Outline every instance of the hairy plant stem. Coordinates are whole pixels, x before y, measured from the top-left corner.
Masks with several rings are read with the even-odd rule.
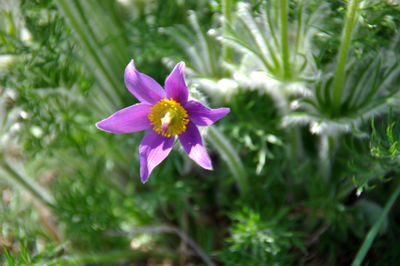
[[[25,176],[21,174],[11,165],[9,163],[6,158],[4,154],[0,154],[0,169],[4,171],[10,178],[16,182],[25,189],[30,192],[33,197],[45,205],[49,206],[50,208],[54,207],[54,201],[51,196],[47,194],[44,190],[40,188],[40,186],[36,184],[31,180]]]
[[[288,133],[290,140],[289,153],[290,158],[291,156],[291,160],[296,161],[303,156],[303,151],[300,129],[297,127],[290,127],[292,128],[288,128]]]
[[[287,153],[289,158],[290,157],[293,162],[298,162],[298,160],[302,158],[304,154],[304,150],[302,140],[302,136],[300,128],[296,126],[297,127],[287,127],[286,129],[287,135],[289,139],[289,144],[287,148]],[[284,103],[280,106],[280,110],[281,112],[283,117],[288,116],[291,112],[288,100],[285,95],[284,97],[283,95]],[[282,86],[286,86],[288,85],[286,83],[282,83]],[[281,91],[287,90],[283,87],[279,89],[281,89]]]
[[[225,33],[226,34],[227,34],[229,25],[231,24],[232,20],[231,12],[232,6],[232,1],[230,0],[222,0],[223,18],[224,16],[223,25],[223,29]],[[232,51],[230,47],[228,45],[224,44],[223,51],[223,56],[225,61],[230,62],[232,61]]]
[[[290,61],[289,47],[288,36],[288,15],[287,4],[288,6],[287,0],[280,0],[280,13],[281,35],[281,41],[283,70],[283,79],[286,80],[290,80],[291,76]]]
[[[231,172],[235,178],[238,188],[242,195],[247,195],[248,189],[247,176],[242,163],[238,155],[232,146],[228,141],[225,136],[214,127],[209,127],[207,137],[208,139],[213,145],[220,154],[227,164]]]
[[[366,236],[363,243],[358,252],[354,260],[353,261],[352,266],[357,266],[361,265],[373,242],[380,229],[385,218],[388,214],[389,210],[391,209],[397,198],[400,194],[400,182],[398,181],[395,189],[386,204],[382,212],[377,220]]]
[[[330,137],[327,135],[321,135],[320,137],[319,150],[319,156],[320,164],[319,168],[320,174],[325,180],[328,185],[331,174],[331,152]]]
[[[302,35],[303,27],[302,29],[303,23],[303,15],[305,11],[304,8],[304,1],[302,0],[300,0],[298,5],[299,5],[297,16],[297,27],[296,36],[294,53],[292,53],[296,56],[298,53],[300,46],[300,42]]]
[[[342,98],[343,90],[343,82],[346,64],[346,60],[348,55],[351,39],[351,36],[353,31],[357,8],[358,8],[359,0],[352,0],[347,10],[344,28],[342,33],[341,42],[339,50],[338,60],[337,65],[335,78],[334,82],[333,101],[333,114],[337,114],[340,108]]]
[[[115,106],[119,106],[121,103],[121,97],[118,93],[119,84],[115,77],[112,74],[112,70],[107,62],[105,61],[107,57],[102,55],[102,48],[97,43],[90,29],[90,26],[85,23],[85,19],[82,17],[82,13],[76,5],[74,1],[58,0],[56,2],[58,8],[67,20],[74,31],[79,42],[87,52],[88,56],[96,67],[98,71],[92,70],[101,81],[99,85],[107,99],[110,102]],[[102,84],[104,81],[105,85]]]

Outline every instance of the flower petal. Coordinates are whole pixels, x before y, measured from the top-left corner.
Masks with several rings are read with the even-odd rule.
[[[109,117],[97,123],[96,127],[101,130],[114,133],[128,133],[140,131],[150,128],[151,126],[150,122],[148,118],[148,114],[150,113],[150,109],[151,105],[140,103],[127,107],[116,112]]]
[[[140,172],[141,180],[144,184],[150,175],[154,168],[158,165],[167,157],[171,150],[173,146],[174,141],[175,137],[165,137],[160,134],[157,134],[154,130],[149,130],[145,135],[141,143],[139,148],[140,156]]]
[[[138,72],[135,68],[133,59],[127,66],[125,70],[124,77],[125,84],[129,91],[141,102],[145,103],[154,104],[161,99],[166,97],[165,91],[155,80],[148,76],[142,73]]]
[[[201,126],[208,126],[212,124],[230,112],[230,108],[225,108],[211,109],[206,107],[201,103],[197,101],[189,101],[184,107],[187,111],[189,116],[189,120],[193,122],[195,124]]]
[[[186,104],[188,97],[188,89],[185,82],[184,75],[185,63],[183,62],[179,62],[175,67],[171,73],[167,78],[165,82],[165,86],[167,98],[172,98],[176,101],[182,104]]]
[[[212,164],[210,159],[203,145],[201,136],[199,131],[195,125],[191,122],[187,123],[187,128],[185,132],[179,135],[180,142],[190,158],[194,160],[197,164],[206,169],[212,170]]]

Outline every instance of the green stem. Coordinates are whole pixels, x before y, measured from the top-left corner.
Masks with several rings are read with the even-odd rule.
[[[289,80],[291,76],[290,69],[290,56],[289,52],[288,31],[288,19],[287,0],[281,0],[280,3],[280,13],[281,35],[281,40],[283,71],[283,79],[285,80]]]
[[[343,82],[347,58],[351,41],[351,36],[353,31],[357,8],[358,8],[359,0],[352,0],[349,7],[347,11],[345,23],[342,35],[341,42],[339,50],[338,60],[335,78],[334,84],[333,101],[333,109],[334,113],[338,113],[341,103],[342,96],[343,90]]]
[[[190,12],[189,18],[192,26],[195,30],[200,49],[200,53],[203,57],[204,63],[207,67],[207,71],[208,75],[213,76],[215,76],[217,72],[216,69],[215,61],[215,57],[212,51],[212,50],[209,38],[201,27],[198,20],[197,16],[195,12]]]
[[[301,140],[301,133],[298,127],[292,127],[294,128],[289,128],[290,146],[290,155],[292,160],[295,161],[296,161],[302,157],[303,157],[303,148]]]
[[[231,25],[232,21],[231,11],[232,7],[232,1],[230,0],[222,0],[222,6],[224,19],[223,24],[224,33],[227,34],[228,30],[228,27]],[[224,44],[223,50],[224,60],[228,62],[231,62],[232,60],[232,51],[230,47],[228,45]]]
[[[54,207],[54,200],[47,193],[31,180],[18,172],[18,171],[14,169],[14,167],[9,164],[4,155],[5,154],[0,154],[0,166],[3,171],[11,178],[28,191],[38,200],[44,204],[50,207]]]
[[[373,242],[380,229],[385,218],[387,216],[389,211],[392,207],[400,193],[400,183],[399,181],[396,188],[393,192],[385,206],[383,211],[378,219],[368,233],[352,264],[352,266],[357,266],[361,265]]]
[[[214,127],[209,127],[207,136],[209,140],[221,155],[227,164],[231,172],[236,179],[237,184],[240,191],[243,195],[247,195],[248,189],[247,176],[242,163],[238,155],[232,146],[223,134]]]
[[[325,180],[328,185],[331,174],[331,151],[330,138],[327,134],[322,134],[320,137],[319,152],[320,167],[319,168],[320,174]]]
[[[118,82],[112,74],[112,69],[109,69],[109,64],[105,61],[107,57],[103,56],[99,56],[99,52],[101,55],[102,48],[98,46],[96,41],[93,36],[88,27],[82,18],[73,1],[57,0],[56,3],[58,8],[67,20],[69,21],[71,28],[73,28],[76,34],[77,38],[81,45],[85,48],[88,53],[89,58],[99,71],[98,77],[100,81],[100,87],[104,90],[104,94],[107,96],[109,101],[115,106],[120,106],[121,100],[119,94],[117,94],[119,86]],[[101,84],[103,81],[105,85]]]
[[[302,26],[303,24],[303,15],[305,11],[304,8],[304,2],[305,1],[301,0],[299,1],[299,5],[297,17],[297,30],[296,35],[295,48],[294,55],[297,56],[298,54],[300,43],[301,38],[303,34],[302,32],[303,30]]]
[[[15,24],[12,15],[10,10],[10,12],[4,11],[4,14],[6,18],[8,25],[7,32],[10,36],[17,37],[17,32]]]

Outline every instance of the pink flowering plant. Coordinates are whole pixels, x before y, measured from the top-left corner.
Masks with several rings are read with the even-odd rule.
[[[168,155],[172,149],[176,136],[178,136],[179,140],[189,157],[199,165],[205,169],[212,170],[212,164],[209,156],[203,144],[202,138],[197,126],[209,126],[230,112],[230,108],[209,109],[200,102],[193,100],[189,100],[189,93],[184,76],[185,63],[181,62],[177,64],[165,81],[165,90],[152,78],[136,70],[133,60],[132,59],[125,69],[124,78],[125,84],[128,89],[140,102],[140,103],[127,107],[116,112],[109,117],[97,123],[96,126],[101,130],[114,133],[129,133],[147,130],[139,148],[140,158],[140,176],[143,183],[147,181],[153,169],[163,161]]]

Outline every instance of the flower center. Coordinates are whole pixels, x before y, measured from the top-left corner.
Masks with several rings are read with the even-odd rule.
[[[153,126],[154,131],[163,136],[168,137],[174,136],[185,132],[187,123],[189,122],[187,111],[182,107],[182,105],[171,98],[172,99],[162,99],[150,108],[150,113],[148,117],[150,121]]]

